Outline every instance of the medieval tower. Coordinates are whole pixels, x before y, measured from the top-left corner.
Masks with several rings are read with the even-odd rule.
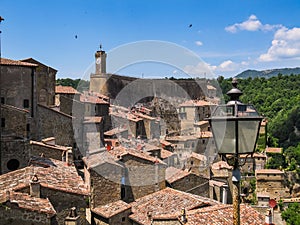
[[[106,59],[107,55],[100,47],[100,50],[95,53],[95,73],[92,73],[90,77],[90,91],[92,91],[105,95],[109,95],[107,86],[107,82],[108,76],[106,73]]]

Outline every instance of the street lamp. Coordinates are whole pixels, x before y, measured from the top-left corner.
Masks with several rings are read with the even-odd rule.
[[[229,164],[233,166],[232,178],[233,184],[233,200],[234,216],[233,214],[234,225],[240,225],[240,181],[241,173],[240,175],[239,154],[253,154],[255,147],[262,118],[255,109],[253,105],[240,103],[239,97],[243,94],[237,87],[237,80],[235,77],[232,81],[232,89],[226,94],[230,97],[230,101],[225,105],[221,105],[217,106],[209,119],[208,119],[212,130],[216,146],[219,154],[226,159]]]

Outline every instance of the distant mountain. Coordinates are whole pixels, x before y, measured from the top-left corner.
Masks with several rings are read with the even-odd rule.
[[[279,75],[277,74],[287,75],[296,74],[294,75],[300,74],[300,67],[295,67],[297,68],[290,68],[274,69],[258,71],[256,70],[247,70],[235,76],[237,78],[244,78],[253,77],[251,78],[258,77],[262,77],[269,78],[275,76]]]

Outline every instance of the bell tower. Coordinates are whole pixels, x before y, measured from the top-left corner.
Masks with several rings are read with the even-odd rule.
[[[95,73],[92,73],[90,76],[90,91],[96,92],[104,95],[109,96],[107,85],[108,75],[106,72],[106,59],[107,55],[105,51],[103,50],[102,49],[102,45],[100,45],[100,50],[97,50],[95,54]]]
[[[100,50],[95,53],[95,64],[96,62],[95,69],[96,67],[95,71],[95,74],[106,74],[106,60],[107,54],[102,50],[102,46],[100,44]]]

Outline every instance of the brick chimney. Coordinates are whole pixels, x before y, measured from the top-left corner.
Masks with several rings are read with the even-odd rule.
[[[34,175],[33,176],[30,181],[30,194],[33,198],[34,197],[40,198],[40,182],[36,174]]]
[[[80,216],[77,214],[76,207],[72,207],[70,210],[69,214],[65,219],[65,225],[80,225]]]

